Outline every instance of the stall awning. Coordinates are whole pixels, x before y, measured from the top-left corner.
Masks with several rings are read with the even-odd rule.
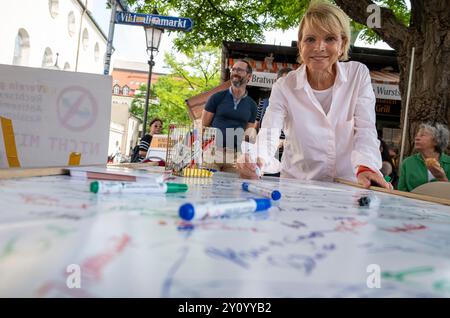
[[[280,70],[287,67],[293,69],[297,69],[300,65],[296,63],[275,62],[270,59],[267,59],[263,61],[255,60],[251,59],[247,59],[247,60],[250,64],[252,67],[254,72],[265,72],[276,73]],[[227,67],[230,68],[233,66],[238,59],[230,58],[229,57]]]
[[[370,71],[371,81],[372,79],[372,84],[375,95],[377,99],[397,100],[401,100],[401,97],[399,87],[399,74],[392,72],[374,71]]]
[[[401,100],[399,88],[399,74],[392,72],[370,71],[370,74],[374,91],[376,98],[381,99]],[[190,98],[185,101],[188,109],[189,115],[192,120],[196,120],[201,118],[202,111],[207,101],[211,95],[219,91],[224,90],[230,87],[230,82],[229,80],[210,90]]]
[[[370,75],[372,80],[372,82],[388,84],[394,84],[398,85],[399,83],[399,73],[390,72],[376,71],[370,71]]]

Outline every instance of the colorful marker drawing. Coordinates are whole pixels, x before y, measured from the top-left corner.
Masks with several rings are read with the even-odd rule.
[[[55,176],[1,180],[0,199],[0,297],[332,297],[449,297],[450,250],[450,211],[449,207],[351,187],[340,184],[263,177],[253,182],[282,192],[281,200],[272,201],[272,208],[262,213],[244,213],[188,222],[178,216],[179,207],[187,202],[196,203],[218,200],[238,200],[254,198],[256,194],[242,190],[242,180],[233,174],[217,172],[205,182],[194,182],[176,175],[170,182],[189,183],[189,191],[151,196],[137,195],[99,196],[89,192],[89,181],[74,180],[67,176]],[[77,272],[67,273],[68,265],[80,266],[81,290],[67,284],[70,279],[76,280]],[[363,209],[358,206],[356,198],[371,195],[371,204]],[[370,285],[380,279],[381,289]],[[378,272],[367,271],[372,268],[379,268]],[[209,145],[203,141],[202,148]]]

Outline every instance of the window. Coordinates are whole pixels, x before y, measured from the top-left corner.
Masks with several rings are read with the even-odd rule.
[[[49,0],[49,8],[50,14],[52,18],[56,18],[59,12],[59,1],[57,0]]]
[[[126,96],[130,95],[129,94],[129,87],[128,86],[124,86],[122,92],[123,90],[123,95]]]
[[[70,71],[70,64],[67,62],[65,62],[64,67],[65,72],[66,71]]]
[[[69,36],[73,36],[75,33],[75,16],[73,12],[74,11],[71,11],[68,16],[68,30]]]
[[[95,43],[94,54],[94,58],[97,63],[99,60],[100,51],[98,42]]]
[[[119,95],[120,91],[120,87],[119,85],[115,85],[113,89],[113,93],[116,95]]]
[[[52,50],[48,47],[47,47],[44,52],[42,63],[42,67],[48,67],[53,66],[53,55]]]
[[[85,28],[83,32],[83,36],[82,41],[84,51],[85,50],[88,48],[89,40],[88,30]]]
[[[383,134],[383,140],[389,144],[400,145],[401,141],[401,129],[393,128],[383,128],[382,132]]]
[[[30,44],[28,32],[25,29],[21,28],[16,35],[15,42],[13,60],[12,64],[15,65],[28,65],[29,54],[30,48]]]

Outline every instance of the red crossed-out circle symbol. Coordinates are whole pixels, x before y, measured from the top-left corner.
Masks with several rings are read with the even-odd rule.
[[[59,120],[63,127],[73,131],[82,131],[92,126],[95,121],[97,120],[98,108],[97,102],[91,92],[84,88],[79,86],[71,86],[64,89],[59,95],[57,99],[57,115]]]

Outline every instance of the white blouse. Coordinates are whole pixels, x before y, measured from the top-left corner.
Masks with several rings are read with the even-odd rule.
[[[375,100],[368,68],[363,64],[356,62],[337,62],[337,74],[332,90],[332,99],[329,111],[325,113],[323,108],[315,96],[307,80],[305,64],[285,77],[278,80],[273,86],[263,123],[256,142],[256,156],[260,157],[265,161],[264,172],[270,173],[281,171],[281,176],[302,179],[331,181],[335,178],[342,178],[355,181],[357,166],[363,165],[379,172],[382,163],[375,123]],[[281,165],[274,156],[278,146],[281,128],[285,133],[286,137]]]

